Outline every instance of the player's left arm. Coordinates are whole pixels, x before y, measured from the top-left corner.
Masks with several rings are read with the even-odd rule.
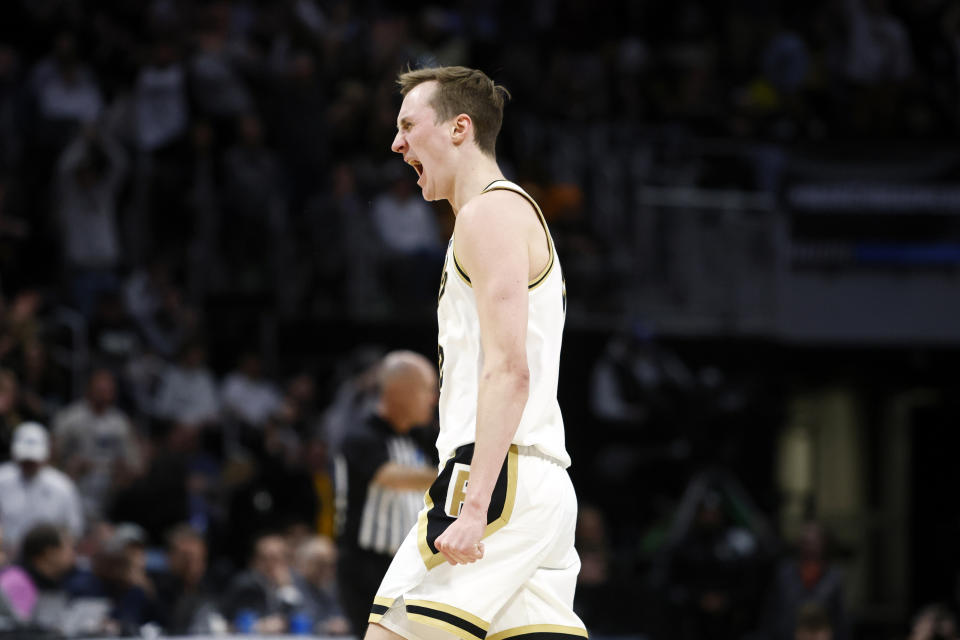
[[[436,546],[452,564],[471,562],[482,557],[482,545],[478,546],[485,530],[490,499],[510,445],[517,430],[529,394],[529,373],[526,350],[530,262],[527,227],[533,220],[529,206],[522,199],[509,192],[493,192],[479,198],[459,212],[454,234],[457,259],[470,276],[478,311],[483,360],[479,383],[475,446],[464,505],[457,520],[437,539]]]

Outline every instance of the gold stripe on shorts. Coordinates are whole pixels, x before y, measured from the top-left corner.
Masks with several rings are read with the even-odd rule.
[[[530,635],[538,634],[538,639],[549,640],[556,640],[578,638],[588,638],[588,633],[584,628],[549,624],[534,624],[508,629],[487,637],[486,640],[506,640],[512,638],[518,638]]]

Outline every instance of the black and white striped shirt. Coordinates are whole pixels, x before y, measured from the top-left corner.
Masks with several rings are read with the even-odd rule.
[[[341,526],[339,541],[346,546],[391,555],[395,552],[417,519],[418,512],[424,505],[423,490],[398,490],[371,483],[372,479],[381,465],[391,462],[406,466],[421,467],[428,463],[426,457],[411,436],[396,434],[388,423],[373,414],[365,423],[345,437],[335,461],[335,477],[338,514]]]

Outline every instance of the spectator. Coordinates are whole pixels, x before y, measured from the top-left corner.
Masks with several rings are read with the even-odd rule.
[[[76,481],[83,497],[85,514],[90,521],[102,518],[108,501],[115,491],[126,485],[141,471],[142,461],[136,434],[128,416],[116,406],[116,384],[114,374],[106,369],[96,369],[90,375],[85,396],[58,412],[54,419],[53,431],[55,456],[58,466]]]
[[[244,82],[234,67],[227,40],[227,25],[222,21],[217,21],[210,10],[196,34],[196,50],[189,63],[190,89],[201,112],[205,115],[225,121],[250,111],[252,104],[251,96]]]
[[[67,609],[67,598],[63,580],[75,563],[71,536],[53,524],[41,523],[31,528],[23,537],[19,563],[0,572],[0,589],[21,623],[28,623],[44,629],[60,629],[64,622]]]
[[[215,486],[211,479],[218,470],[217,463],[200,450],[200,431],[189,425],[174,424],[166,433],[154,439],[157,445],[145,473],[115,495],[109,515],[112,520],[135,522],[145,528],[153,539],[159,540],[173,527],[182,522],[189,522],[197,531],[204,532],[212,516],[212,511],[208,499]]]
[[[23,344],[19,367],[21,381],[20,396],[20,407],[24,416],[32,420],[46,423],[52,415],[64,405],[69,397],[70,382],[64,369],[52,359],[49,348],[43,341],[38,340]]]
[[[693,640],[701,638],[737,638],[754,627],[759,584],[758,567],[759,544],[754,534],[747,529],[736,525],[728,515],[724,495],[717,491],[711,490],[704,493],[697,508],[694,520],[673,553],[670,596],[677,608],[675,622],[680,627],[676,636]]]
[[[74,482],[65,474],[47,464],[50,452],[47,431],[42,425],[30,421],[17,426],[11,448],[12,461],[0,464],[0,523],[5,533],[5,541],[13,558],[16,554],[24,537],[31,528],[41,523],[48,523],[62,528],[74,537],[83,535],[84,523],[81,500]]]
[[[185,135],[189,121],[189,115],[186,92],[186,75],[179,60],[176,44],[161,39],[150,47],[150,60],[139,70],[134,87],[134,99],[136,119],[136,139],[138,148],[147,151],[154,151],[174,143]]]
[[[186,344],[181,348],[177,363],[168,367],[162,378],[156,399],[155,414],[159,418],[198,428],[208,425],[219,419],[221,409],[214,378],[206,363],[206,348],[200,341],[193,341]]]
[[[127,164],[126,155],[117,142],[95,127],[86,127],[69,144],[59,159],[56,192],[56,214],[60,229],[73,302],[81,313],[89,317],[99,294],[117,289],[119,285],[117,270],[122,258],[117,217],[117,199]]]
[[[383,303],[384,295],[378,272],[379,244],[370,240],[376,236],[368,207],[360,197],[355,170],[349,163],[339,163],[333,169],[329,188],[320,190],[307,202],[305,212],[301,218],[302,232],[297,234],[298,253],[305,264],[298,272],[303,272],[306,276],[299,285],[303,291],[300,295],[308,297],[307,303],[319,313],[328,313],[339,308],[345,303],[352,314],[369,313]],[[327,249],[320,253],[313,249],[320,243]]]
[[[261,100],[270,133],[283,160],[286,180],[289,184],[293,210],[299,211],[308,197],[315,192],[318,176],[324,175],[328,169],[331,157],[337,157],[328,135],[331,125],[323,115],[327,112],[331,87],[317,71],[317,62],[312,54],[302,51],[293,51],[287,60],[278,65],[277,73],[270,79],[269,89]]]
[[[77,573],[71,576],[66,585],[67,590],[72,598],[95,599],[107,600],[109,604],[105,630],[116,635],[138,635],[141,627],[148,622],[158,623],[160,619],[159,606],[153,593],[153,588],[144,571],[143,562],[143,550],[146,540],[144,532],[134,525],[125,524],[116,527],[103,546],[94,553],[92,560],[92,572]]]
[[[333,399],[324,412],[321,420],[320,433],[333,452],[339,451],[342,442],[348,431],[356,424],[364,420],[367,414],[374,411],[377,400],[377,377],[383,353],[378,348],[361,347],[347,357],[340,366],[343,370],[336,373],[337,381]]]
[[[15,354],[29,344],[36,342],[39,338],[40,325],[37,316],[42,300],[41,294],[35,289],[24,289],[15,295],[7,310],[3,308],[3,300],[0,299],[0,341],[0,360],[11,354]]]
[[[242,219],[265,219],[281,196],[282,178],[281,168],[276,157],[265,142],[262,122],[256,115],[246,114],[238,119],[238,142],[226,151],[223,158],[223,169],[226,182],[225,203],[231,218],[238,217]],[[261,233],[266,229],[253,229],[256,233]]]
[[[288,382],[281,404],[276,414],[277,419],[290,427],[302,437],[308,436],[317,426],[319,418],[319,410],[317,404],[316,382],[313,376],[306,372],[300,372],[292,377]]]
[[[222,603],[222,610],[229,620],[234,621],[241,612],[249,611],[256,615],[255,632],[262,634],[278,634],[288,630],[288,615],[303,607],[304,597],[296,585],[290,565],[290,551],[284,538],[279,535],[269,533],[258,536],[254,542],[254,550],[248,569],[234,578],[227,590]]]
[[[777,569],[765,612],[765,625],[767,636],[773,640],[791,640],[797,625],[797,614],[805,604],[813,603],[821,608],[829,620],[832,638],[843,640],[848,637],[848,624],[844,604],[844,583],[841,570],[827,561],[826,550],[826,537],[822,526],[815,522],[805,523],[801,532],[796,557],[783,560]]]
[[[94,358],[117,376],[121,375],[125,364],[140,355],[142,344],[138,329],[132,318],[126,311],[119,291],[113,290],[101,294],[96,301],[95,308],[89,327],[90,348]]]
[[[350,626],[342,611],[339,601],[336,579],[336,568],[337,564],[336,547],[330,538],[323,536],[314,536],[303,541],[295,550],[295,566],[299,569],[296,577],[301,584],[300,588],[305,600],[303,608],[313,625],[313,632],[318,635],[344,635],[350,633]]]
[[[246,531],[285,530],[292,526],[302,525],[309,530],[315,530],[319,508],[320,496],[313,471],[304,464],[304,449],[293,431],[283,426],[271,423],[259,439],[249,439],[246,444],[253,457],[252,473],[231,492],[227,508],[227,522],[245,522]],[[248,541],[229,528],[218,536],[218,549],[229,551],[235,560],[241,563]]]
[[[391,170],[394,174],[389,177],[390,189],[374,198],[371,212],[374,228],[385,252],[380,258],[383,277],[400,304],[407,296],[419,301],[429,298],[435,293],[432,288],[421,288],[423,282],[433,282],[429,275],[438,271],[442,262],[445,246],[440,236],[437,220],[431,208],[419,195],[414,193],[412,176]]]
[[[184,635],[211,632],[211,618],[219,615],[215,606],[213,591],[207,577],[208,553],[205,539],[188,525],[178,525],[168,534],[166,570],[156,576],[158,598],[165,608],[163,625],[167,633],[174,635]]]
[[[225,183],[223,202],[225,217],[229,222],[221,226],[221,239],[227,270],[232,275],[233,285],[246,284],[241,289],[256,291],[271,290],[275,283],[273,278],[285,258],[284,233],[288,222],[282,188],[282,171],[278,160],[264,142],[263,127],[258,117],[247,114],[239,119],[239,142],[225,152],[223,164]]]
[[[141,589],[151,598],[156,597],[156,589],[152,580],[147,573],[146,562],[146,546],[148,542],[147,533],[137,524],[125,522],[117,525],[108,543],[109,546],[121,549],[130,567],[130,583]]]
[[[123,396],[127,398],[133,414],[140,416],[153,417],[156,404],[156,395],[168,365],[166,361],[157,353],[149,349],[145,349],[141,353],[125,362],[121,377],[124,390]]]
[[[103,99],[92,71],[79,57],[76,38],[73,33],[63,32],[57,36],[53,51],[33,69],[30,81],[31,88],[37,103],[39,113],[44,119],[53,121],[62,120],[86,124],[92,123],[100,114],[103,108]]]
[[[268,420],[276,414],[282,406],[283,398],[273,384],[263,378],[261,357],[254,353],[246,353],[241,356],[237,368],[226,376],[221,388],[221,397],[224,414],[237,420],[243,425],[260,430],[264,428]]]
[[[379,395],[375,411],[345,435],[337,462],[336,474],[338,501],[346,506],[343,529],[339,536],[338,581],[342,603],[354,634],[360,635],[364,632],[371,602],[396,550],[409,530],[416,522],[418,512],[423,505],[423,494],[436,478],[436,469],[427,465],[427,457],[409,434],[412,429],[432,422],[437,400],[437,377],[435,367],[423,356],[407,351],[394,351],[384,357],[378,373]]]
[[[169,260],[163,257],[154,257],[145,268],[136,269],[124,283],[123,293],[126,309],[135,321],[145,339],[148,348],[166,358],[172,358],[177,354],[188,334],[196,329],[197,320],[193,311],[184,303],[182,293],[173,282],[172,266]]]

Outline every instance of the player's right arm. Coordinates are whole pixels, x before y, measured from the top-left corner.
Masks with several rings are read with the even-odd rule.
[[[529,372],[526,349],[530,263],[529,238],[533,224],[539,225],[528,204],[514,193],[494,192],[482,196],[459,212],[455,230],[455,248],[458,258],[470,275],[476,301],[483,358],[483,365],[478,382],[478,397],[475,443],[464,504],[457,519],[437,538],[436,546],[451,564],[472,562],[482,557],[483,549],[480,543],[486,526],[489,503],[510,445],[519,425],[529,392]]]

